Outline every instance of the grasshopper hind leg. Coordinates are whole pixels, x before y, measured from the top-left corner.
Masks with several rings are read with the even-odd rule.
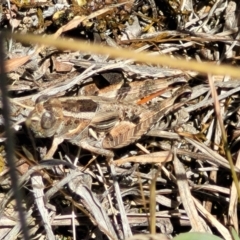
[[[114,153],[110,150],[105,149],[94,146],[95,144],[96,146],[98,142],[96,141],[88,141],[88,139],[84,139],[86,140],[82,140],[79,144],[79,146],[91,152],[96,154],[105,156],[109,159],[112,159],[114,155]]]

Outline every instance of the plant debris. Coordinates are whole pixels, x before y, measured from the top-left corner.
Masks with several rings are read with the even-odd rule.
[[[87,44],[93,43],[139,52],[147,52],[149,56],[167,54],[174,59],[182,59],[227,64],[238,67],[239,55],[239,3],[235,1],[202,1],[188,0],[184,1],[148,0],[139,1],[83,0],[28,1],[10,0],[1,2],[0,15],[1,31],[6,30],[21,34],[50,35],[53,39],[66,38],[65,51],[54,47],[20,43],[11,38],[4,39],[5,58],[4,62],[8,83],[8,93],[11,107],[11,125],[14,130],[16,144],[15,157],[20,187],[24,192],[23,205],[31,238],[52,239],[129,239],[134,235],[140,234],[138,239],[153,239],[150,234],[161,234],[162,239],[170,239],[181,233],[190,231],[210,233],[226,239],[232,239],[229,225],[238,231],[238,197],[227,155],[229,150],[234,163],[233,169],[238,175],[240,171],[239,158],[240,114],[239,105],[240,79],[231,78],[231,73],[220,75],[201,74],[197,72],[152,65],[135,61],[130,58],[126,60],[92,53],[68,50],[68,46],[77,39],[83,39]],[[0,153],[1,190],[0,195],[0,239],[23,239],[9,174],[9,168],[6,158],[6,148],[5,125],[2,113],[3,105],[0,101],[1,114],[0,119],[1,138]],[[141,119],[141,114],[136,118],[139,109],[159,111],[160,106],[163,116],[137,138],[120,147],[107,148],[99,154],[86,147],[79,149],[78,142],[88,135],[94,144],[107,136],[121,136],[122,127],[129,127],[126,123],[137,124]],[[124,116],[109,109],[94,123],[95,117],[79,132],[80,127],[70,128],[70,117],[90,112],[87,106],[76,100],[80,98],[96,99],[128,105],[130,110]],[[66,120],[55,133],[44,134],[39,129],[30,131],[29,120],[34,108],[36,112],[58,110],[59,117],[63,108]],[[39,121],[43,129],[51,129],[51,118],[45,114],[46,122]],[[110,160],[105,153],[110,149],[113,154]],[[36,115],[31,120],[36,127]],[[80,124],[76,117],[74,124]],[[183,89],[184,94],[176,94]],[[223,142],[226,134],[228,142]],[[118,121],[113,121],[117,115]],[[221,127],[222,121],[225,132]]]

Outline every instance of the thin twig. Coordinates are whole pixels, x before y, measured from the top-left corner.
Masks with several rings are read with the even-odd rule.
[[[220,111],[220,105],[217,96],[217,94],[212,77],[213,76],[208,75],[211,92],[214,102],[214,106],[216,114],[222,133],[222,137],[224,145],[224,149],[226,154],[226,158],[227,158],[229,162],[232,175],[234,182],[235,183],[238,195],[238,199],[240,202],[240,191],[237,174],[236,173],[234,167],[235,167],[233,161],[230,150],[228,146],[227,136],[223,122],[223,120]]]
[[[29,238],[28,229],[23,207],[22,206],[22,196],[21,191],[19,186],[19,182],[17,177],[16,166],[14,159],[14,151],[15,153],[14,145],[15,147],[13,133],[10,124],[10,118],[9,120],[10,112],[10,108],[9,101],[7,95],[7,79],[5,74],[4,73],[4,58],[3,41],[3,37],[4,36],[0,35],[0,77],[1,81],[0,82],[0,89],[2,93],[2,105],[3,105],[2,109],[5,127],[5,133],[7,141],[6,148],[6,157],[9,167],[9,171],[12,183],[12,187],[16,201],[17,208],[19,213],[20,222],[22,227],[23,235],[23,239],[28,240]]]

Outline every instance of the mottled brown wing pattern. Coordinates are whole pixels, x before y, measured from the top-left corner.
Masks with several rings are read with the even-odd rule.
[[[84,87],[80,90],[81,95],[90,96],[90,95],[95,96],[93,95],[98,96],[105,97],[117,100],[122,100],[127,101],[131,103],[134,103],[140,99],[145,97],[152,93],[157,92],[161,90],[166,89],[170,86],[175,84],[180,83],[182,84],[187,82],[186,76],[182,75],[162,79],[158,79],[152,80],[153,79],[148,79],[144,81],[137,81],[129,83],[120,83],[112,85],[109,86],[102,89],[98,89],[95,84],[91,84]]]
[[[140,138],[148,131],[154,120],[153,115],[154,117],[154,112],[146,110],[146,111],[141,114],[140,119],[138,123],[134,123],[129,121],[122,121],[116,126],[107,133],[102,143],[103,148],[109,149],[120,148],[128,145],[134,142],[138,139]]]
[[[159,106],[159,110],[155,105],[155,110],[144,109],[140,115],[139,122],[122,121],[107,134],[102,143],[102,147],[106,149],[110,149],[119,148],[126,146],[134,142],[140,138],[156,123],[170,111],[173,105],[175,100],[179,97],[184,94],[190,94],[192,89],[184,87],[177,90],[174,94],[171,99],[164,100]]]

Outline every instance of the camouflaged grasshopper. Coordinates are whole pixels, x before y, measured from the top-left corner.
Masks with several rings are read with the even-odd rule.
[[[138,105],[126,96],[124,100],[119,100],[115,97],[111,98],[104,97],[107,91],[98,92],[98,96],[87,96],[65,97],[56,98],[52,97],[44,96],[39,97],[36,101],[35,107],[28,116],[27,122],[36,137],[54,137],[53,145],[45,158],[51,157],[56,150],[58,144],[65,140],[67,140],[72,143],[90,151],[93,153],[103,155],[110,158],[114,156],[112,150],[126,146],[136,141],[146,133],[159,121],[175,107],[175,100],[184,93],[190,93],[191,91],[187,86],[176,91],[170,98],[166,99],[152,107],[145,105]],[[170,82],[161,86],[167,87],[173,83]]]

